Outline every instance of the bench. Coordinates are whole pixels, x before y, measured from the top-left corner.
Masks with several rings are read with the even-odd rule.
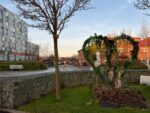
[[[10,65],[9,68],[11,70],[20,70],[20,72],[23,68],[24,69],[23,65]]]
[[[142,75],[140,77],[140,84],[142,84],[150,86],[150,76]]]

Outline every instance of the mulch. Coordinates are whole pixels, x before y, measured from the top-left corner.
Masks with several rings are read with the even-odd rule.
[[[142,95],[140,91],[137,91],[129,89],[116,89],[111,87],[105,86],[99,86],[95,88],[95,96],[97,101],[100,105],[102,107],[109,107],[114,108],[125,107],[129,106],[127,107],[132,107],[142,109],[146,109],[148,106],[148,104],[146,100]]]

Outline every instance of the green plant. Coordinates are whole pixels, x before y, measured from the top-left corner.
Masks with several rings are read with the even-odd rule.
[[[103,108],[96,102],[94,97],[93,96],[93,89],[90,89],[89,86],[78,86],[80,87],[66,88],[62,89],[62,99],[61,101],[57,101],[55,98],[55,94],[53,91],[51,94],[41,98],[26,105],[23,105],[19,107],[19,110],[25,111],[31,113],[35,113],[35,111],[38,111],[38,113],[42,113],[44,109],[46,111],[48,111],[45,113],[150,113],[150,106],[148,109],[144,110],[127,107],[117,108],[119,109],[109,108]],[[140,91],[148,101],[149,103],[150,101],[150,88],[149,86],[133,85],[132,84],[132,89]],[[89,103],[91,104],[86,104]]]
[[[140,61],[132,61],[130,65],[129,64],[129,69],[148,69],[146,65]]]
[[[27,71],[32,70],[40,70],[47,69],[47,66],[42,62],[34,61],[28,62],[30,61],[1,61],[0,64],[0,71],[9,71],[9,66],[12,65],[16,65],[14,64],[18,65],[16,64],[21,65],[23,65],[24,69],[25,70],[29,70]]]
[[[128,69],[131,62],[137,60],[137,56],[139,48],[138,46],[138,42],[135,42],[132,37],[128,36],[129,35],[122,34],[119,36],[113,38],[115,39],[109,39],[108,37],[100,35],[98,37],[95,33],[95,36],[92,36],[86,40],[85,41],[82,49],[85,57],[89,63],[93,68],[95,73],[101,78],[101,82],[105,84],[108,84],[115,85],[115,83],[118,88],[119,86],[119,81],[121,84],[121,82],[124,78],[127,69]],[[101,60],[99,61],[95,61],[96,58],[93,53],[91,53],[90,49],[92,45],[96,45],[96,51],[99,52],[100,56],[99,56]],[[121,44],[131,46],[130,49],[131,47],[130,53],[129,51],[131,57],[127,56],[124,57],[128,57],[125,59],[121,59],[122,56],[125,55],[128,50],[125,51],[123,50],[127,48],[125,47],[120,47]],[[95,62],[97,62],[99,63],[100,61],[104,63],[99,64],[96,67]],[[96,52],[95,54],[97,54]],[[102,55],[102,59],[101,57]]]

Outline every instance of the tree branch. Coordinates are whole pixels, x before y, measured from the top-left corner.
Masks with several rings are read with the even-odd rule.
[[[134,6],[141,10],[150,10],[150,0],[137,0],[134,4]],[[150,14],[146,14],[148,17]]]
[[[48,30],[51,34],[57,34],[59,35],[63,30],[69,20],[73,15],[74,17],[75,12],[82,10],[86,10],[89,9],[89,5],[91,0],[72,0],[70,3],[70,0],[11,0],[14,1],[16,3],[21,15],[25,18],[28,19],[33,20],[33,22],[32,27],[36,27],[42,29]]]

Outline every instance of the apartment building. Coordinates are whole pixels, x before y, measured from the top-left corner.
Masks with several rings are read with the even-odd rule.
[[[147,38],[140,41],[139,42],[139,50],[138,59],[141,60],[146,60],[150,61],[150,37]]]
[[[31,50],[35,48],[35,45],[37,49],[38,48],[37,45],[31,44],[29,44],[28,39],[28,27],[27,23],[26,23],[15,14],[11,12],[1,5],[0,6],[0,61],[12,61],[17,60],[15,61],[22,60],[27,60],[31,58],[29,57],[37,56],[39,51],[39,50],[35,49],[38,51],[31,54],[29,54],[30,51],[34,51],[36,50]],[[32,47],[27,47],[29,46],[34,46]],[[36,58],[32,58],[35,59],[36,61]]]
[[[39,46],[33,43],[29,42],[27,42],[27,50],[28,50],[26,54],[27,58],[26,56],[26,60],[29,60],[30,61],[39,59]]]

